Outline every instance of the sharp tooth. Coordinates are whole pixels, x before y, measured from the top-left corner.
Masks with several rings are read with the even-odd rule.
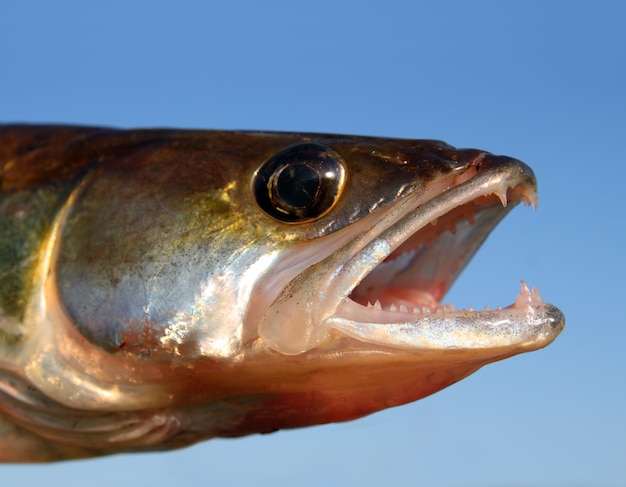
[[[421,308],[416,306],[416,307],[413,308],[413,313],[416,314],[421,314],[422,312]]]
[[[398,309],[395,303],[392,303],[390,306],[389,311],[392,312],[396,312]]]
[[[537,288],[533,287],[531,290],[531,299],[534,304],[541,304],[544,302]]]
[[[497,190],[495,191],[495,195],[499,198],[501,202],[503,207],[506,207],[507,205],[508,199],[507,201],[506,189],[504,190]]]
[[[486,306],[485,304],[484,311],[489,311],[490,309],[487,304]]]
[[[377,310],[382,310],[382,306],[380,300],[376,300],[376,302],[374,304],[374,308]]]
[[[399,308],[400,312],[407,313],[408,313],[408,309],[406,305],[405,304],[401,304]]]
[[[466,311],[472,312],[474,311],[473,307],[469,306],[471,307],[466,308]]]
[[[475,222],[475,214],[476,213],[472,212],[467,216],[467,220],[472,226]]]
[[[523,202],[526,206],[532,205],[534,209],[537,209],[538,202],[536,193],[532,192],[530,192],[522,194],[521,198]]]
[[[533,302],[531,292],[526,284],[522,279],[521,284],[521,292],[516,296],[515,306],[520,307],[529,305]]]
[[[436,218],[430,222],[431,225],[436,226],[438,222],[438,218]]]
[[[424,312],[428,313],[432,313],[432,311],[430,307],[426,305],[424,305],[423,310],[424,308]]]

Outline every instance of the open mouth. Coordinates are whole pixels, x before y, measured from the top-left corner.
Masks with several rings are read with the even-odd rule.
[[[499,348],[553,340],[563,326],[563,317],[556,308],[544,304],[536,290],[530,290],[522,282],[522,290],[511,305],[502,309],[479,311],[455,309],[453,305],[441,303],[442,298],[494,227],[518,203],[536,205],[535,178],[530,168],[515,159],[483,155],[463,175],[443,189],[435,186],[419,195],[408,195],[393,205],[372,225],[327,257],[304,271],[286,287],[282,297],[272,303],[271,321],[266,319],[259,328],[261,337],[272,348],[286,354],[301,353],[316,346],[328,337],[331,330],[374,345],[410,350],[464,348]]]
[[[456,311],[453,305],[441,305],[441,300],[460,273],[493,229],[520,200],[530,205],[536,199],[534,190],[523,186],[499,195],[495,193],[483,196],[455,208],[422,227],[396,248],[353,289],[349,297],[352,301],[368,307],[391,312],[406,312],[419,313]]]

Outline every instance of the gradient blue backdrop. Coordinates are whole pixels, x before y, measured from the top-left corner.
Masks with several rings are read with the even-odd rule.
[[[155,126],[316,131],[416,138],[441,138],[454,145],[477,147],[523,159],[535,169],[540,185],[540,211],[519,208],[495,232],[448,297],[461,306],[510,304],[521,277],[539,288],[545,298],[561,307],[569,321],[563,334],[550,348],[489,366],[467,380],[423,401],[377,414],[356,422],[233,440],[216,440],[173,453],[128,455],[48,466],[0,466],[0,486],[275,485],[574,486],[626,486],[625,288],[626,72],[626,3],[566,1],[503,2],[329,1],[136,1],[0,0],[0,122],[57,122],[122,126]]]

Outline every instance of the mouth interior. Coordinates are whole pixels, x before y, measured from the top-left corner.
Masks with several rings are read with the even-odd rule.
[[[349,296],[352,301],[366,307],[387,311],[396,311],[412,313],[434,312],[439,310],[454,311],[454,305],[440,305],[445,294],[495,226],[521,200],[527,201],[523,194],[510,189],[506,199],[494,194],[479,197],[470,202],[454,208],[438,219],[427,224],[407,239],[366,276],[352,291]],[[504,206],[508,198],[511,204]]]

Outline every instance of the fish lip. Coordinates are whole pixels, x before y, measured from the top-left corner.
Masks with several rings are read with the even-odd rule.
[[[464,172],[455,175],[442,192],[435,187],[433,194],[428,194],[428,188],[420,193],[416,191],[405,194],[388,208],[379,210],[367,218],[376,217],[371,227],[358,226],[357,222],[349,241],[335,248],[314,264],[306,268],[284,287],[258,323],[259,338],[270,348],[287,355],[299,354],[314,348],[327,339],[332,329],[372,345],[395,346],[392,337],[382,341],[368,334],[355,332],[354,326],[361,324],[346,317],[345,306],[355,302],[349,297],[370,272],[377,267],[406,241],[433,221],[464,205],[495,194],[504,204],[489,204],[499,216],[484,227],[481,237],[470,243],[470,250],[460,259],[461,263],[450,278],[442,296],[486,237],[508,211],[519,202],[536,205],[536,181],[531,168],[516,159],[478,152]],[[377,323],[369,318],[365,325],[385,327],[384,334],[390,332],[389,323]],[[430,348],[446,348],[445,344],[440,340]],[[421,348],[420,343],[413,343],[409,348]],[[529,308],[540,302],[524,307],[530,316]],[[362,309],[367,307],[357,303]]]

